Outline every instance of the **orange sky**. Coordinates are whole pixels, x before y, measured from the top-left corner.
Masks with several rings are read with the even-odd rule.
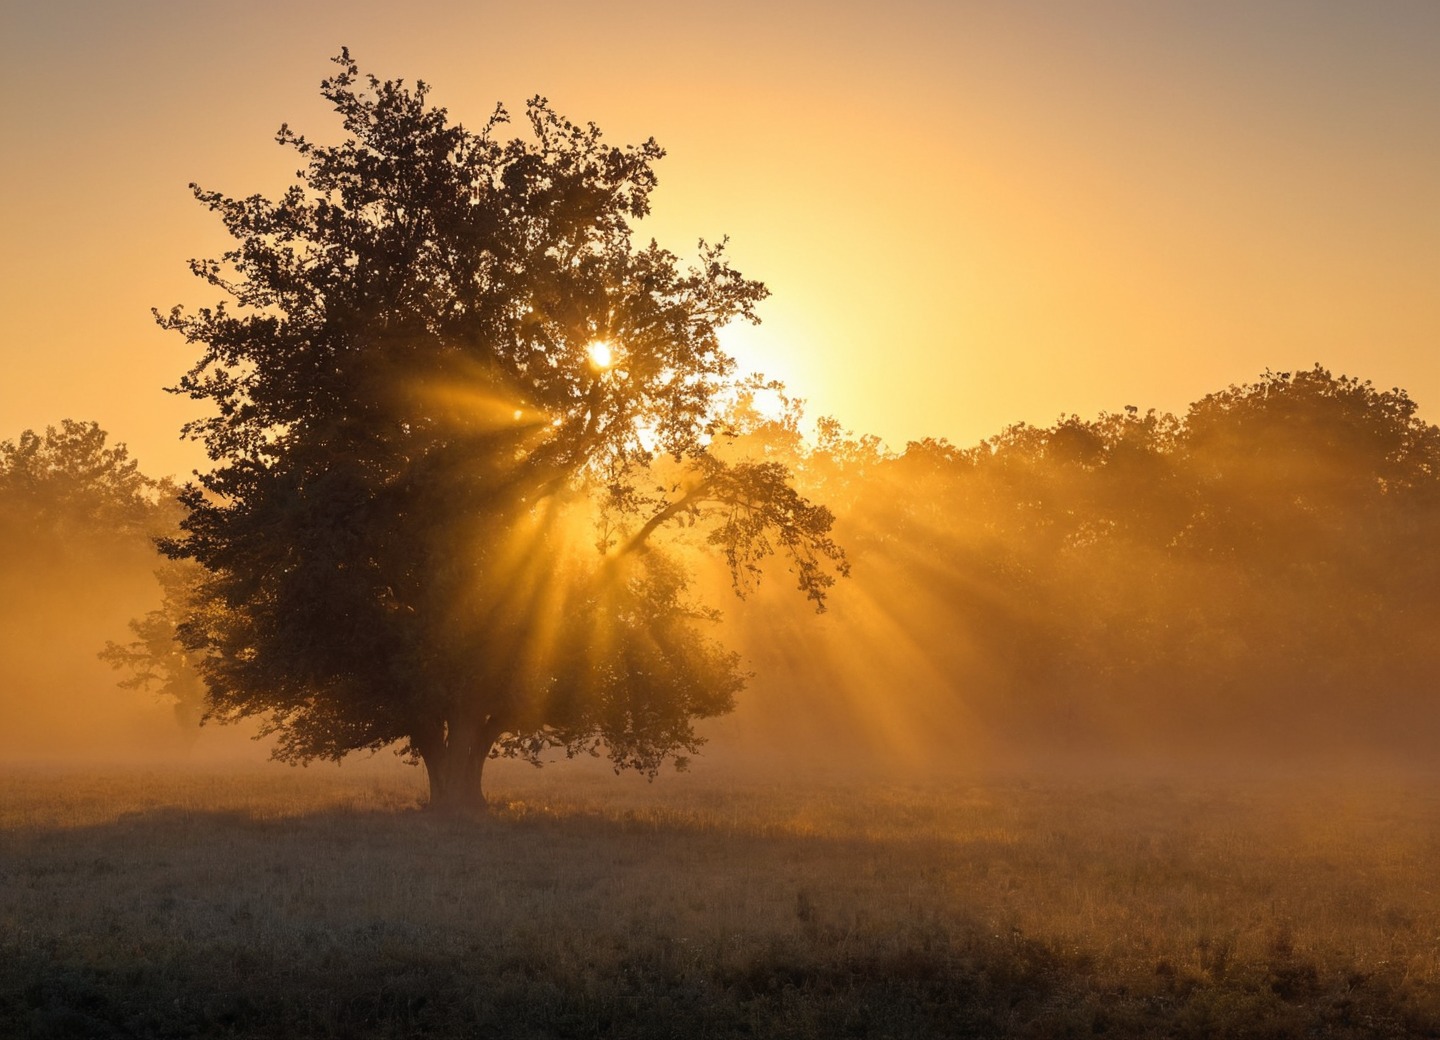
[[[21,0],[0,14],[5,162],[0,167],[0,440],[69,417],[98,420],[156,475],[187,470],[198,459],[175,435],[194,407],[160,392],[188,366],[192,352],[150,324],[148,307],[210,302],[184,263],[224,248],[215,223],[186,193],[190,179],[233,194],[277,193],[296,160],[270,142],[282,120],[317,140],[337,136],[315,88],[342,43],[377,75],[427,79],[454,117],[478,127],[498,100],[517,111],[536,92],[576,121],[595,121],[617,142],[655,136],[669,151],[646,233],[683,252],[698,238],[730,234],[738,267],[772,287],[763,327],[733,337],[735,352],[854,429],[878,434],[895,447],[927,434],[969,444],[1011,422],[1139,405],[1175,409],[1225,384],[1314,363],[1409,389],[1431,421],[1440,418],[1440,4],[1430,0],[1131,2],[668,2],[392,3]]]

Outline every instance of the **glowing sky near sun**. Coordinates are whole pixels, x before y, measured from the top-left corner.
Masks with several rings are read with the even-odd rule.
[[[98,420],[157,473],[185,470],[198,459],[174,438],[194,406],[163,394],[194,354],[151,324],[148,307],[210,302],[184,263],[225,247],[215,222],[185,191],[190,180],[237,195],[279,192],[296,160],[271,142],[282,120],[316,139],[338,133],[315,88],[342,43],[377,75],[427,79],[455,118],[477,127],[500,100],[516,112],[537,92],[574,120],[597,122],[617,143],[654,136],[667,148],[653,217],[639,229],[680,252],[729,233],[737,267],[771,286],[762,328],[740,330],[726,340],[748,365],[785,380],[811,407],[897,446],[926,434],[970,443],[1017,419],[1049,424],[1061,411],[1088,415],[1129,404],[1175,409],[1228,383],[1314,363],[1409,389],[1431,421],[1440,418],[1440,5],[1428,0],[1267,2],[767,3],[482,3],[254,2],[239,6],[144,0],[124,4],[58,0],[7,5],[0,31],[5,162],[0,169],[0,439],[68,417]]]

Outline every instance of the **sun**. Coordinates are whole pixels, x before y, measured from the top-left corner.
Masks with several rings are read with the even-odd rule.
[[[613,362],[613,353],[610,344],[603,340],[595,340],[588,345],[587,352],[591,363],[596,369],[603,370],[610,368]]]

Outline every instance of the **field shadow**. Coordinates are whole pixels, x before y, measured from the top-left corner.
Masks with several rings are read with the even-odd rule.
[[[514,798],[482,820],[459,821],[415,809],[328,808],[278,814],[250,809],[153,806],[77,827],[33,821],[0,831],[4,898],[0,910],[0,1034],[20,1036],[775,1036],[1422,1036],[1440,1033],[1434,1002],[1393,974],[1320,965],[1277,942],[1264,959],[1245,961],[1224,933],[1198,955],[1117,956],[1125,937],[1028,933],[1004,904],[1024,901],[1048,862],[1063,865],[1064,854],[1000,834],[889,836],[797,834],[796,824],[641,808],[616,811],[544,806]]]

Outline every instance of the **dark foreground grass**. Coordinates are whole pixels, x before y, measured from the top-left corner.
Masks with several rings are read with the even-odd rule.
[[[646,787],[559,771],[511,775],[499,789],[506,804],[481,822],[446,821],[418,811],[409,774],[284,772],[80,775],[13,772],[0,778],[0,1037],[1065,1037],[1440,1037],[1440,802],[1425,784],[1365,789],[1167,783],[970,781],[941,785],[793,786],[692,778]]]

